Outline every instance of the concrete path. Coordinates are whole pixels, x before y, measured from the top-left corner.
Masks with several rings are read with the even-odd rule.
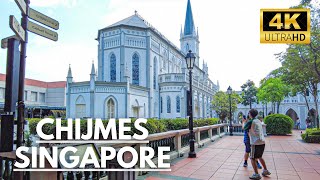
[[[198,149],[197,158],[193,159],[185,158],[178,159],[177,161],[172,163],[171,172],[160,172],[150,173],[144,176],[140,176],[139,179],[154,180],[180,179],[187,180],[202,179],[227,180],[232,179],[236,180],[249,179],[249,177],[254,172],[250,162],[248,167],[242,167],[243,162],[244,146],[242,136],[226,136],[216,142],[209,145],[202,149]],[[289,136],[268,136],[266,139],[266,148],[263,156],[267,164],[268,168],[272,174],[268,177],[263,177],[262,179],[296,180],[300,179],[305,180],[320,180],[320,144],[311,144],[305,143],[301,140],[300,131],[293,131],[293,135]],[[262,173],[260,169],[258,173]]]

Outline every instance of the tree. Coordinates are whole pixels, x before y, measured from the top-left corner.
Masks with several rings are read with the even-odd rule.
[[[307,95],[310,93],[313,97],[316,113],[315,111],[316,121],[317,126],[319,129],[318,104],[318,85],[320,81],[320,10],[319,1],[315,0],[301,0],[299,5],[291,8],[306,8],[310,9],[311,15],[311,44],[293,44],[289,45],[285,52],[277,54],[279,59],[282,64],[281,79],[285,82],[290,85],[292,95],[299,93],[303,95],[309,110],[309,103],[308,105]],[[274,75],[278,73],[274,73]]]
[[[290,91],[290,96],[295,96],[299,94],[303,95],[304,98],[309,112],[310,109],[309,104],[309,102],[307,98],[309,95],[309,91],[308,87],[310,83],[308,78],[306,78],[304,72],[300,71],[292,71],[288,66],[288,62],[284,62],[282,66],[272,71],[267,77],[268,78],[279,78],[289,87]],[[294,65],[298,65],[300,69],[300,63]],[[295,64],[298,61],[294,61]]]
[[[264,103],[271,102],[273,103],[273,108],[274,106],[273,112],[275,112],[275,108],[277,105],[277,113],[279,113],[279,109],[281,101],[288,95],[290,91],[289,87],[285,84],[283,82],[280,78],[270,78],[263,81],[258,90],[258,91],[257,95],[260,101]]]
[[[213,106],[213,110],[215,110],[221,120],[224,121],[227,116],[229,116],[229,96],[227,93],[220,91],[213,96],[213,100],[212,104]],[[237,105],[241,100],[240,96],[236,93],[233,90],[233,93],[231,95],[231,110],[233,114],[237,109]],[[230,120],[230,117],[229,118]]]
[[[249,80],[246,83],[241,86],[242,92],[241,96],[242,100],[242,102],[241,103],[246,106],[249,105],[251,110],[252,104],[252,103],[257,102],[257,98],[256,95],[257,91],[257,87],[255,87],[255,85],[253,81]]]

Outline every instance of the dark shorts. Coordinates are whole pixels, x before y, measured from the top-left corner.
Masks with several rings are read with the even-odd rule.
[[[264,152],[265,146],[265,144],[261,144],[263,145],[251,145],[251,149],[250,158],[252,159],[261,158]]]
[[[251,147],[250,142],[246,142],[244,143],[245,145],[245,151],[246,153],[250,153],[251,151]]]

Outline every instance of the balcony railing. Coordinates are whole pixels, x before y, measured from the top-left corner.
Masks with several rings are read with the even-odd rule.
[[[172,82],[176,83],[177,82],[181,82],[188,83],[189,81],[189,76],[182,73],[169,73],[167,74],[163,74],[159,76],[159,83],[168,83]],[[215,90],[214,86],[211,81],[205,80],[207,81],[202,81],[195,77],[193,77],[193,86],[194,86],[200,89],[207,91],[213,91]],[[210,85],[211,83],[211,87]]]
[[[242,135],[244,134],[244,130],[242,128],[242,124],[232,124],[233,132],[234,135]],[[266,124],[262,124],[263,132],[264,136],[267,136],[266,131]],[[230,127],[229,126],[228,131],[229,133],[230,131],[229,132]]]

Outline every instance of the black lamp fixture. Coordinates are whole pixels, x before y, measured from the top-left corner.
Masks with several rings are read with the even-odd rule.
[[[196,158],[195,147],[194,148],[195,140],[193,129],[193,107],[192,102],[193,98],[192,87],[192,70],[194,66],[194,63],[196,58],[194,54],[193,54],[191,50],[190,49],[185,58],[186,60],[187,67],[189,71],[189,86],[188,105],[187,109],[189,117],[189,138],[190,138],[189,142],[190,150],[188,156],[190,158]]]
[[[229,111],[230,115],[229,113],[230,117],[229,115],[230,119],[229,121],[230,123],[229,127],[230,135],[231,136],[233,136],[233,132],[232,119],[232,115],[231,100],[232,88],[229,86],[227,90],[227,94],[229,95]]]
[[[189,52],[188,51],[186,58],[185,56],[187,67],[189,70],[189,71],[193,69],[195,60],[196,58],[194,54],[190,49]]]

